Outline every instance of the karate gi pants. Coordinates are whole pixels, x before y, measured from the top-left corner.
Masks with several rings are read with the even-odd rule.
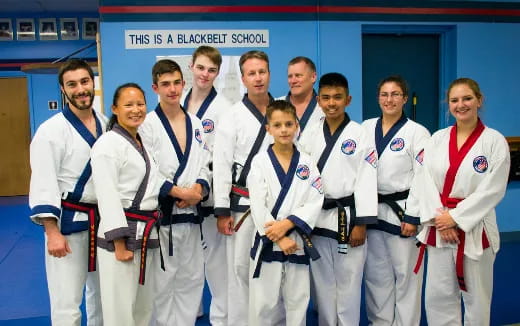
[[[77,326],[81,325],[81,314],[80,307],[82,300],[85,287],[87,326],[99,326],[103,325],[103,320],[99,287],[99,279],[98,272],[88,272],[88,231],[84,231],[65,236],[67,240],[72,252],[61,258],[54,257],[48,254],[47,245],[47,237],[45,234],[45,253],[46,271],[51,310],[51,321],[53,326]]]

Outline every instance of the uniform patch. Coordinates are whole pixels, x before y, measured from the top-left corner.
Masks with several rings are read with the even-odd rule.
[[[393,151],[401,151],[404,147],[405,144],[404,139],[400,138],[396,138],[391,141],[390,148]]]
[[[351,139],[347,139],[342,143],[341,150],[344,154],[349,155],[353,154],[355,152],[356,148],[356,143],[355,141]]]
[[[415,160],[421,165],[423,165],[424,149],[420,149],[422,150],[416,155]]]
[[[323,194],[323,187],[321,179],[321,177],[317,177],[311,184],[313,188],[317,189],[320,194]]]
[[[199,129],[195,129],[194,133],[195,135],[195,139],[200,143],[202,143],[202,138],[200,132],[200,130]]]
[[[296,170],[296,174],[301,180],[305,180],[309,178],[310,172],[309,168],[307,165],[301,164],[299,165],[298,165]]]
[[[375,168],[377,167],[377,155],[375,150],[374,150],[365,158],[365,162],[366,161]]]
[[[488,168],[488,162],[485,156],[477,156],[473,161],[473,166],[476,172],[480,173],[484,173]]]
[[[206,119],[202,121],[202,125],[203,127],[204,133],[211,133],[214,129],[214,122],[210,119]]]

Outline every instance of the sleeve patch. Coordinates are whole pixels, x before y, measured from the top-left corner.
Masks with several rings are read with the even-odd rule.
[[[377,166],[377,155],[374,149],[365,159],[372,167],[376,168]]]

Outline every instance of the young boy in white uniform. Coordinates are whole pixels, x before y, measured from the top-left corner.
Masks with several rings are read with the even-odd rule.
[[[366,254],[366,224],[376,223],[377,217],[377,153],[371,145],[363,128],[351,120],[345,112],[345,108],[350,104],[351,97],[348,93],[348,82],[343,75],[336,73],[329,73],[322,76],[319,81],[318,102],[325,115],[325,119],[315,125],[299,139],[303,151],[307,151],[316,162],[322,178],[325,198],[322,210],[313,232],[312,240],[321,257],[319,261],[311,261],[311,276],[315,287],[320,325],[358,325],[360,316],[361,284]]]
[[[265,113],[267,106],[272,100],[268,90],[270,76],[268,56],[263,52],[259,51],[249,51],[241,56],[239,63],[242,75],[242,80],[248,92],[244,96],[242,100],[234,105],[221,117],[216,136],[213,155],[213,174],[215,215],[218,216],[218,231],[228,236],[226,245],[228,266],[228,326],[236,325],[243,326],[248,324],[248,299],[249,267],[250,263],[249,252],[254,230],[254,225],[251,218],[247,218],[239,225],[240,219],[249,207],[248,192],[246,188],[246,180],[252,158],[258,152],[265,149],[271,142],[271,137],[265,132]]]
[[[80,306],[85,288],[87,319],[88,325],[102,325],[102,315],[99,291],[98,273],[96,272],[95,241],[96,233],[87,231],[91,228],[95,229],[97,221],[96,204],[97,202],[92,183],[90,161],[90,149],[105,129],[106,118],[94,112],[93,106],[94,94],[94,74],[88,63],[82,60],[73,59],[65,63],[59,71],[59,79],[60,87],[67,100],[66,108],[43,123],[38,129],[31,143],[30,150],[31,176],[29,202],[33,222],[44,226],[46,241],[45,261],[51,308],[51,320],[53,325],[80,325],[81,319]]]
[[[222,94],[216,92],[213,83],[218,75],[222,61],[221,53],[215,48],[208,46],[201,46],[193,52],[190,68],[193,75],[193,86],[183,97],[181,101],[185,110],[197,116],[202,122],[206,145],[212,154],[216,129],[221,115],[232,106]],[[226,246],[225,236],[217,231],[217,221],[213,213],[213,194],[211,190],[208,200],[202,202],[200,209],[204,219],[202,223],[202,232],[205,245],[204,249],[205,273],[211,295],[211,301],[209,319],[213,326],[223,326],[227,324],[227,279]],[[210,163],[210,174],[212,169],[212,164]]]
[[[253,160],[247,184],[250,192],[251,206],[251,215],[256,228],[255,242],[251,251],[251,258],[256,262],[252,266],[252,278],[250,282],[250,306],[249,325],[273,325],[280,324],[278,312],[281,304],[285,309],[284,318],[287,325],[306,325],[306,315],[309,299],[310,284],[309,269],[309,255],[313,259],[318,259],[317,252],[310,241],[310,235],[321,209],[323,194],[320,177],[316,167],[309,156],[298,151],[293,142],[298,129],[295,107],[286,101],[279,100],[270,104],[267,109],[267,131],[274,137],[274,144],[265,151],[260,152]]]

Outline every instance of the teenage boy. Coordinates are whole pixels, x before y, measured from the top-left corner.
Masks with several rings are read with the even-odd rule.
[[[358,123],[351,121],[345,109],[351,102],[347,79],[339,73],[329,73],[322,76],[319,81],[318,102],[325,115],[325,119],[313,126],[300,140],[303,150],[307,151],[317,163],[322,179],[325,199],[314,231],[312,240],[322,259],[316,262],[311,261],[311,275],[315,289],[320,325],[359,325],[360,313],[361,285],[366,254],[366,225],[377,222],[377,153],[371,144],[364,130]]]
[[[311,232],[319,215],[323,201],[323,191],[318,171],[308,155],[299,152],[293,142],[298,129],[298,124],[294,105],[280,99],[269,105],[266,113],[267,121],[266,130],[274,139],[274,143],[265,151],[260,152],[253,160],[247,181],[251,203],[251,215],[256,228],[255,242],[251,252],[251,258],[256,261],[253,277],[250,281],[250,306],[249,325],[280,325],[278,303],[282,302],[284,311],[281,322],[287,325],[306,325],[306,315],[310,293],[309,258],[315,259],[319,257],[310,240]]]
[[[248,324],[249,270],[250,260],[249,256],[254,230],[254,225],[251,218],[247,218],[249,206],[249,197],[246,185],[246,179],[249,172],[252,158],[260,151],[265,150],[271,142],[271,136],[266,136],[265,123],[265,115],[266,109],[272,98],[268,91],[270,77],[268,56],[263,51],[249,51],[242,55],[239,62],[243,83],[247,90],[242,100],[234,105],[223,114],[218,125],[213,154],[213,173],[215,215],[218,216],[218,231],[228,236],[226,245],[228,264],[228,326],[236,325],[243,326]]]
[[[165,269],[155,268],[155,286],[154,318],[156,325],[194,325],[196,319],[204,284],[204,264],[200,225],[203,220],[196,207],[209,191],[209,175],[208,164],[210,156],[205,144],[202,123],[197,117],[183,110],[180,103],[184,82],[181,69],[175,61],[165,59],[156,62],[152,69],[153,89],[159,96],[159,103],[154,111],[148,114],[145,121],[139,130],[145,147],[152,153],[162,175],[168,179],[161,188],[160,204],[163,215],[160,231],[160,237]],[[161,263],[157,260],[156,267]]]
[[[216,127],[223,112],[230,109],[231,105],[227,99],[214,89],[214,82],[219,73],[222,60],[220,52],[215,48],[208,46],[201,46],[193,52],[190,68],[193,75],[193,86],[182,99],[184,109],[198,117],[202,122],[207,147],[212,154]],[[204,249],[205,273],[211,295],[211,299],[209,320],[212,325],[216,326],[227,325],[227,278],[226,245],[225,236],[217,231],[217,221],[213,213],[213,195],[210,191],[209,198],[201,204],[200,210],[204,218],[202,225],[202,231],[205,245]]]

